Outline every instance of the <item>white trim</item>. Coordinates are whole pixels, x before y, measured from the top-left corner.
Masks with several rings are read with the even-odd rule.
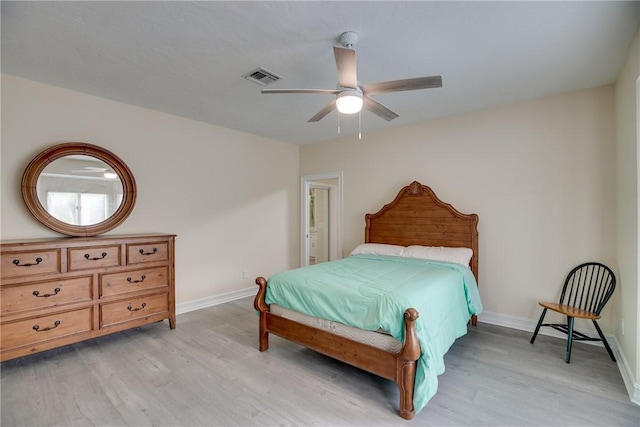
[[[301,226],[300,237],[300,265],[307,265],[304,260],[308,260],[308,251],[306,233],[307,235],[307,227],[309,220],[308,206],[309,184],[314,181],[318,181],[330,179],[337,179],[338,183],[337,186],[338,220],[337,243],[337,253],[341,259],[343,252],[343,172],[333,172],[311,175],[307,175],[301,176],[301,193],[300,202],[301,206],[300,213]]]
[[[255,296],[257,292],[257,287],[246,288],[218,295],[195,300],[177,304],[176,307],[176,314],[181,314],[196,310],[213,306],[251,296]]]
[[[640,405],[640,384],[634,383],[634,376],[621,350],[619,343],[614,335],[604,334],[616,358],[618,367],[627,390],[631,402]],[[489,312],[483,312],[478,317],[479,322],[530,332],[532,333],[535,329],[537,322],[529,319]],[[549,336],[566,339],[566,335],[552,328],[545,327],[540,329],[539,334]],[[604,347],[602,343],[598,341],[585,341],[581,343]],[[585,334],[598,336],[594,328],[593,330],[580,330]]]
[[[640,281],[638,280],[640,261],[640,251],[638,251],[638,243],[640,240],[640,210],[640,197],[638,197],[638,186],[636,186],[636,228],[635,250],[636,254],[635,270],[636,281],[635,285],[636,291],[636,326],[640,331],[640,316],[638,316],[638,307],[640,307]],[[637,167],[640,162],[640,150],[637,149],[640,145],[640,74],[636,80],[636,162],[635,166],[637,171]],[[636,404],[640,405],[640,384],[636,383],[633,386],[627,385],[628,390],[630,391],[631,399]],[[640,333],[636,338],[636,373],[640,371],[638,367],[640,363],[640,342],[637,341],[640,339]],[[629,378],[632,379],[636,377],[631,372],[628,365],[626,365],[629,372]],[[640,184],[640,174],[636,173],[636,177],[637,185]],[[633,393],[631,393],[630,389],[633,389]]]
[[[632,402],[640,406],[640,384],[634,383],[634,377],[626,359],[624,355],[620,350],[619,344],[615,336],[610,339],[607,334],[607,339],[614,350],[618,363],[619,368],[628,393]]]
[[[326,216],[326,222],[329,226],[324,228],[324,237],[330,244],[325,246],[326,253],[320,259],[324,261],[332,260],[337,258],[331,256],[332,253],[337,255],[338,251],[337,245],[338,229],[333,237],[330,229],[332,225],[332,216],[330,210],[331,205],[337,204],[337,185],[321,183],[321,182],[310,181],[306,183],[307,187],[306,196],[310,198],[311,189],[321,189],[328,190],[329,199],[328,202],[325,206],[327,209]],[[309,256],[301,258],[301,266],[308,266]],[[309,201],[308,199],[304,201],[305,206],[309,206]],[[305,229],[311,235],[311,229]],[[307,248],[307,255],[310,255],[308,246]],[[331,246],[336,246],[333,250]],[[309,222],[305,222],[305,224],[309,224]],[[337,242],[333,243],[334,239]],[[306,214],[309,216],[310,212]]]

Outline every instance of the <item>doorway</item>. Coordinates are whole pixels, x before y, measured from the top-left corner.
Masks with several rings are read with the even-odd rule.
[[[302,227],[301,234],[301,265],[306,266],[342,258],[342,173],[330,173],[302,177],[301,218]]]

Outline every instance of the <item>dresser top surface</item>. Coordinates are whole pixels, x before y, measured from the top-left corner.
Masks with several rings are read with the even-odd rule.
[[[60,245],[72,245],[89,243],[126,241],[138,239],[147,239],[151,238],[156,239],[166,239],[175,238],[176,234],[158,233],[147,233],[143,234],[113,235],[103,235],[88,237],[62,237],[42,238],[7,240],[0,241],[0,247],[11,246],[23,246],[47,244]]]

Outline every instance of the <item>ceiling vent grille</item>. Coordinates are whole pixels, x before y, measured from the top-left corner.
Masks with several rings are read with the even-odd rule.
[[[278,81],[283,78],[276,74],[263,68],[259,68],[242,76],[242,77],[250,81],[262,86],[266,86],[273,83]]]

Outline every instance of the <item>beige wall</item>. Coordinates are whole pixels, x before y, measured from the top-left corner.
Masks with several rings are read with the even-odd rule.
[[[33,220],[21,201],[19,186],[22,171],[32,157],[51,144],[80,140],[104,146],[124,159],[136,175],[139,193],[136,209],[126,222],[109,234],[168,232],[177,234],[177,300],[179,305],[254,288],[252,278],[299,265],[299,176],[342,171],[344,175],[344,254],[363,241],[364,217],[394,198],[399,188],[415,179],[432,187],[438,196],[462,210],[480,215],[480,286],[486,312],[535,322],[539,314],[538,299],[556,299],[560,282],[570,267],[585,260],[598,260],[612,265],[624,284],[605,312],[602,325],[606,333],[615,333],[639,384],[638,313],[638,237],[637,157],[633,89],[640,67],[637,36],[617,86],[608,86],[370,133],[364,127],[363,140],[351,137],[300,147],[9,76],[2,74],[2,139],[0,149],[1,239],[14,239],[58,236]],[[625,336],[620,335],[620,317],[625,318]],[[241,279],[245,270],[251,279]]]
[[[584,261],[599,260],[616,268],[615,217],[615,167],[614,90],[613,85],[396,128],[385,131],[368,133],[364,124],[362,141],[352,137],[300,147],[300,171],[302,175],[344,171],[344,247],[346,255],[363,240],[365,213],[374,212],[394,198],[400,188],[414,180],[430,186],[440,198],[466,213],[477,213],[480,219],[479,282],[485,310],[503,316],[535,321],[541,312],[537,302],[541,299],[557,300],[561,282],[570,268]],[[616,305],[615,299],[606,310],[601,324],[605,332],[614,333]]]
[[[132,215],[120,226],[109,234],[164,232],[177,234],[176,271],[177,304],[186,303],[227,293],[256,288],[252,280],[258,275],[266,275],[298,265],[299,251],[299,179],[298,166],[299,148],[294,145],[255,136],[21,79],[2,74],[1,209],[1,238],[6,239],[51,237],[59,235],[43,227],[32,218],[24,206],[20,194],[20,177],[29,160],[39,152],[53,144],[70,141],[82,141],[100,145],[117,154],[130,166],[137,180],[138,200]],[[247,271],[249,279],[242,279],[242,271]]]
[[[640,333],[640,317],[638,311],[640,304],[639,280],[638,269],[640,264],[638,248],[639,240],[639,212],[638,183],[640,178],[638,174],[639,137],[640,111],[638,107],[638,99],[640,92],[640,33],[639,29],[631,46],[624,66],[616,83],[616,147],[617,157],[616,161],[617,183],[617,225],[618,257],[621,303],[620,316],[624,321],[624,336],[619,325],[617,337],[631,371],[635,376],[636,392],[636,401],[640,404],[640,341],[638,337]]]

